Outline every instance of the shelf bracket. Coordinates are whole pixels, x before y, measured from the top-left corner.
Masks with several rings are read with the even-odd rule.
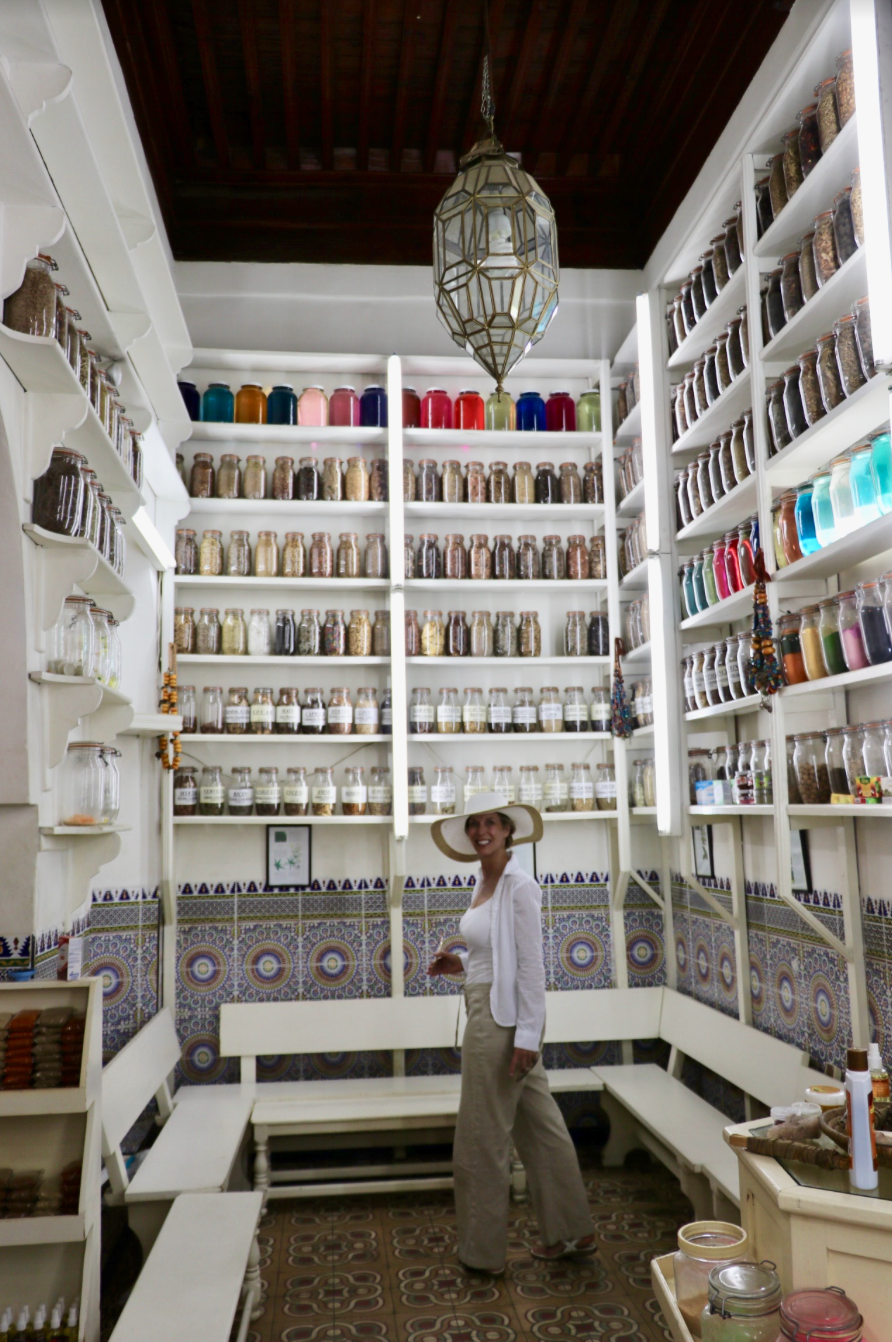
[[[85,678],[79,683],[46,681],[41,679],[39,673],[32,673],[30,679],[43,685],[44,691],[48,697],[43,715],[44,735],[44,755],[47,769],[55,768],[62,760],[65,754],[69,737],[82,718],[96,712],[102,701],[102,686],[91,678]]]
[[[26,261],[52,246],[61,236],[65,228],[65,213],[61,208],[37,205],[18,205],[11,203],[3,205],[3,246],[0,252],[0,289],[5,295],[15,291],[22,282]]]
[[[35,479],[45,473],[49,465],[53,447],[64,441],[66,435],[80,427],[87,418],[89,404],[84,394],[66,393],[31,392],[26,396],[27,436],[31,478]]]
[[[119,832],[107,831],[102,833],[72,836],[62,835],[41,835],[40,847],[42,851],[68,851],[68,875],[66,908],[69,916],[90,900],[92,880],[102,868],[116,859],[121,849],[121,838]]]
[[[641,888],[664,913],[665,911],[665,900],[641,874],[639,871],[632,871],[629,876],[629,880]]]
[[[776,887],[777,894],[829,946],[849,964],[854,960],[854,951],[832,933],[808,907],[799,903],[791,891],[785,890],[783,882],[779,881]]]
[[[71,69],[65,65],[47,62],[23,62],[10,62],[8,69],[9,81],[20,109],[30,128],[35,119],[50,106],[62,101],[71,90],[73,78]]]
[[[738,920],[732,914],[728,912],[717,898],[714,891],[702,885],[689,869],[682,869],[682,879],[686,885],[701,897],[717,915],[720,919],[736,931],[739,926]]]
[[[42,545],[36,534],[27,530],[27,534],[37,550],[36,560],[38,599],[38,619],[42,630],[47,631],[55,625],[61,613],[65,599],[71,592],[74,585],[83,583],[92,576],[99,564],[99,554],[88,546],[72,546],[69,550],[52,548]]]

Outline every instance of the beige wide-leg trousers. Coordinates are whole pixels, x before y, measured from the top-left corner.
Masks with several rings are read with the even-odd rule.
[[[464,988],[468,1017],[462,1045],[461,1096],[455,1135],[453,1159],[459,1258],[469,1267],[500,1272],[506,1262],[511,1144],[513,1140],[527,1174],[533,1209],[544,1245],[581,1238],[594,1230],[576,1153],[562,1116],[550,1092],[541,1057],[521,1082],[508,1077],[514,1046],[514,1027],[498,1026],[490,1010],[490,985],[478,984]]]

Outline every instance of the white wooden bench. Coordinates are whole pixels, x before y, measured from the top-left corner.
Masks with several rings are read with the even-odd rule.
[[[148,1255],[175,1199],[181,1194],[222,1192],[232,1187],[248,1188],[239,1157],[246,1153],[253,1095],[239,1086],[209,1086],[181,1087],[172,1101],[168,1080],[181,1055],[171,1011],[164,1008],[104,1067],[102,1078],[102,1145],[113,1198],[126,1204],[130,1224]],[[157,1099],[161,1131],[130,1178],[121,1149],[122,1140],[153,1096]]]
[[[693,1093],[680,1079],[685,1056],[695,1059],[767,1106],[803,1098],[804,1088],[820,1079],[803,1052],[668,988],[642,988],[548,993],[545,1042],[620,1041],[661,1038],[672,1046],[668,1071],[654,1064],[602,1066],[551,1071],[548,1078],[553,1092],[595,1091],[612,1127],[603,1155],[604,1165],[620,1165],[629,1149],[642,1145],[677,1174],[699,1217],[731,1217],[739,1203],[737,1161],[721,1139],[728,1117]],[[415,1141],[455,1126],[460,1077],[395,1077],[364,1081],[262,1083],[257,1086],[252,1118],[255,1137],[254,1188],[276,1197],[452,1185],[448,1162],[421,1178],[422,1165],[402,1168],[372,1163],[317,1172],[304,1169],[270,1170],[269,1145],[273,1139],[299,1138],[302,1145],[323,1144],[330,1149],[364,1134],[367,1145],[382,1133],[412,1133]],[[221,1010],[221,1055],[240,1057],[243,1085],[255,1082],[257,1055],[449,1047],[454,1045],[457,1002],[452,996],[320,1003],[224,1004]],[[523,1195],[523,1169],[516,1161],[511,1175],[514,1195]]]

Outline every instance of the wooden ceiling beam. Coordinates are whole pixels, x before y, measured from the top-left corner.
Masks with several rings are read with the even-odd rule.
[[[584,148],[582,138],[586,127],[590,125],[596,101],[605,77],[616,61],[625,33],[631,25],[638,8],[638,0],[625,0],[612,6],[606,30],[592,32],[595,54],[583,94],[560,139],[557,155],[557,167],[560,175],[564,175],[574,154]]]
[[[438,149],[441,147],[439,141],[451,73],[455,32],[458,15],[458,0],[447,0],[442,23],[437,60],[437,72],[431,109],[428,124],[428,131],[424,156],[424,167],[427,172],[433,171]]]
[[[643,31],[637,36],[632,62],[628,67],[621,87],[611,106],[609,116],[602,126],[594,149],[590,149],[590,171],[598,172],[598,164],[602,157],[615,149],[615,135],[625,120],[628,107],[633,98],[640,98],[640,81],[660,31],[673,0],[651,0]]]
[[[189,116],[169,15],[163,0],[150,0],[144,11],[148,17],[160,55],[164,79],[164,96],[170,107],[168,123],[172,128],[172,135],[177,155],[183,166],[191,166],[195,162],[194,145]]]
[[[476,75],[470,102],[466,113],[462,138],[457,148],[458,159],[484,133],[481,113],[482,77],[482,68],[485,51],[485,31],[481,23],[481,27],[476,64]],[[494,57],[498,42],[499,32],[505,8],[505,0],[491,0],[489,25]],[[496,111],[498,117],[498,105],[495,87],[493,87],[493,96],[496,101]]]
[[[253,0],[238,0],[238,10],[245,70],[253,158],[255,167],[263,167],[265,160],[265,132],[254,6]]]
[[[359,126],[357,140],[357,170],[361,172],[366,171],[369,165],[370,121],[376,14],[376,0],[364,0],[363,11],[363,30],[360,81]]]
[[[393,173],[401,170],[402,155],[405,144],[405,138],[411,77],[418,34],[420,0],[404,0],[402,36],[394,118],[390,157],[390,168]]]
[[[295,0],[278,0],[279,33],[283,84],[283,101],[286,144],[286,158],[289,169],[297,169],[300,165],[300,145],[299,136],[300,126],[296,79],[295,15]]]
[[[518,57],[514,65],[504,111],[500,117],[500,138],[509,150],[519,149],[518,138],[514,133],[515,123],[522,96],[529,93],[527,83],[530,63],[540,40],[543,12],[543,0],[531,0],[523,29],[523,37]]]
[[[197,34],[204,89],[217,156],[222,167],[230,167],[231,159],[221,91],[214,50],[212,28],[207,0],[191,0],[194,23]]]
[[[548,136],[557,100],[566,96],[564,85],[568,64],[576,44],[579,28],[588,7],[589,0],[572,0],[570,11],[562,28],[562,35],[555,58],[545,73],[546,92],[537,109],[529,146],[524,155],[529,157],[531,171],[535,171],[539,156],[548,143]]]
[[[331,0],[321,0],[320,21],[320,109],[321,153],[322,167],[324,171],[330,171],[333,167],[333,142],[332,39]]]

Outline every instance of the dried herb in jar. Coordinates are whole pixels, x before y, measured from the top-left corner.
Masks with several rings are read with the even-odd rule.
[[[799,130],[798,136],[800,161],[802,169],[803,178],[808,176],[821,156],[820,140],[817,123],[817,107],[815,103],[805,108],[798,114]]]

